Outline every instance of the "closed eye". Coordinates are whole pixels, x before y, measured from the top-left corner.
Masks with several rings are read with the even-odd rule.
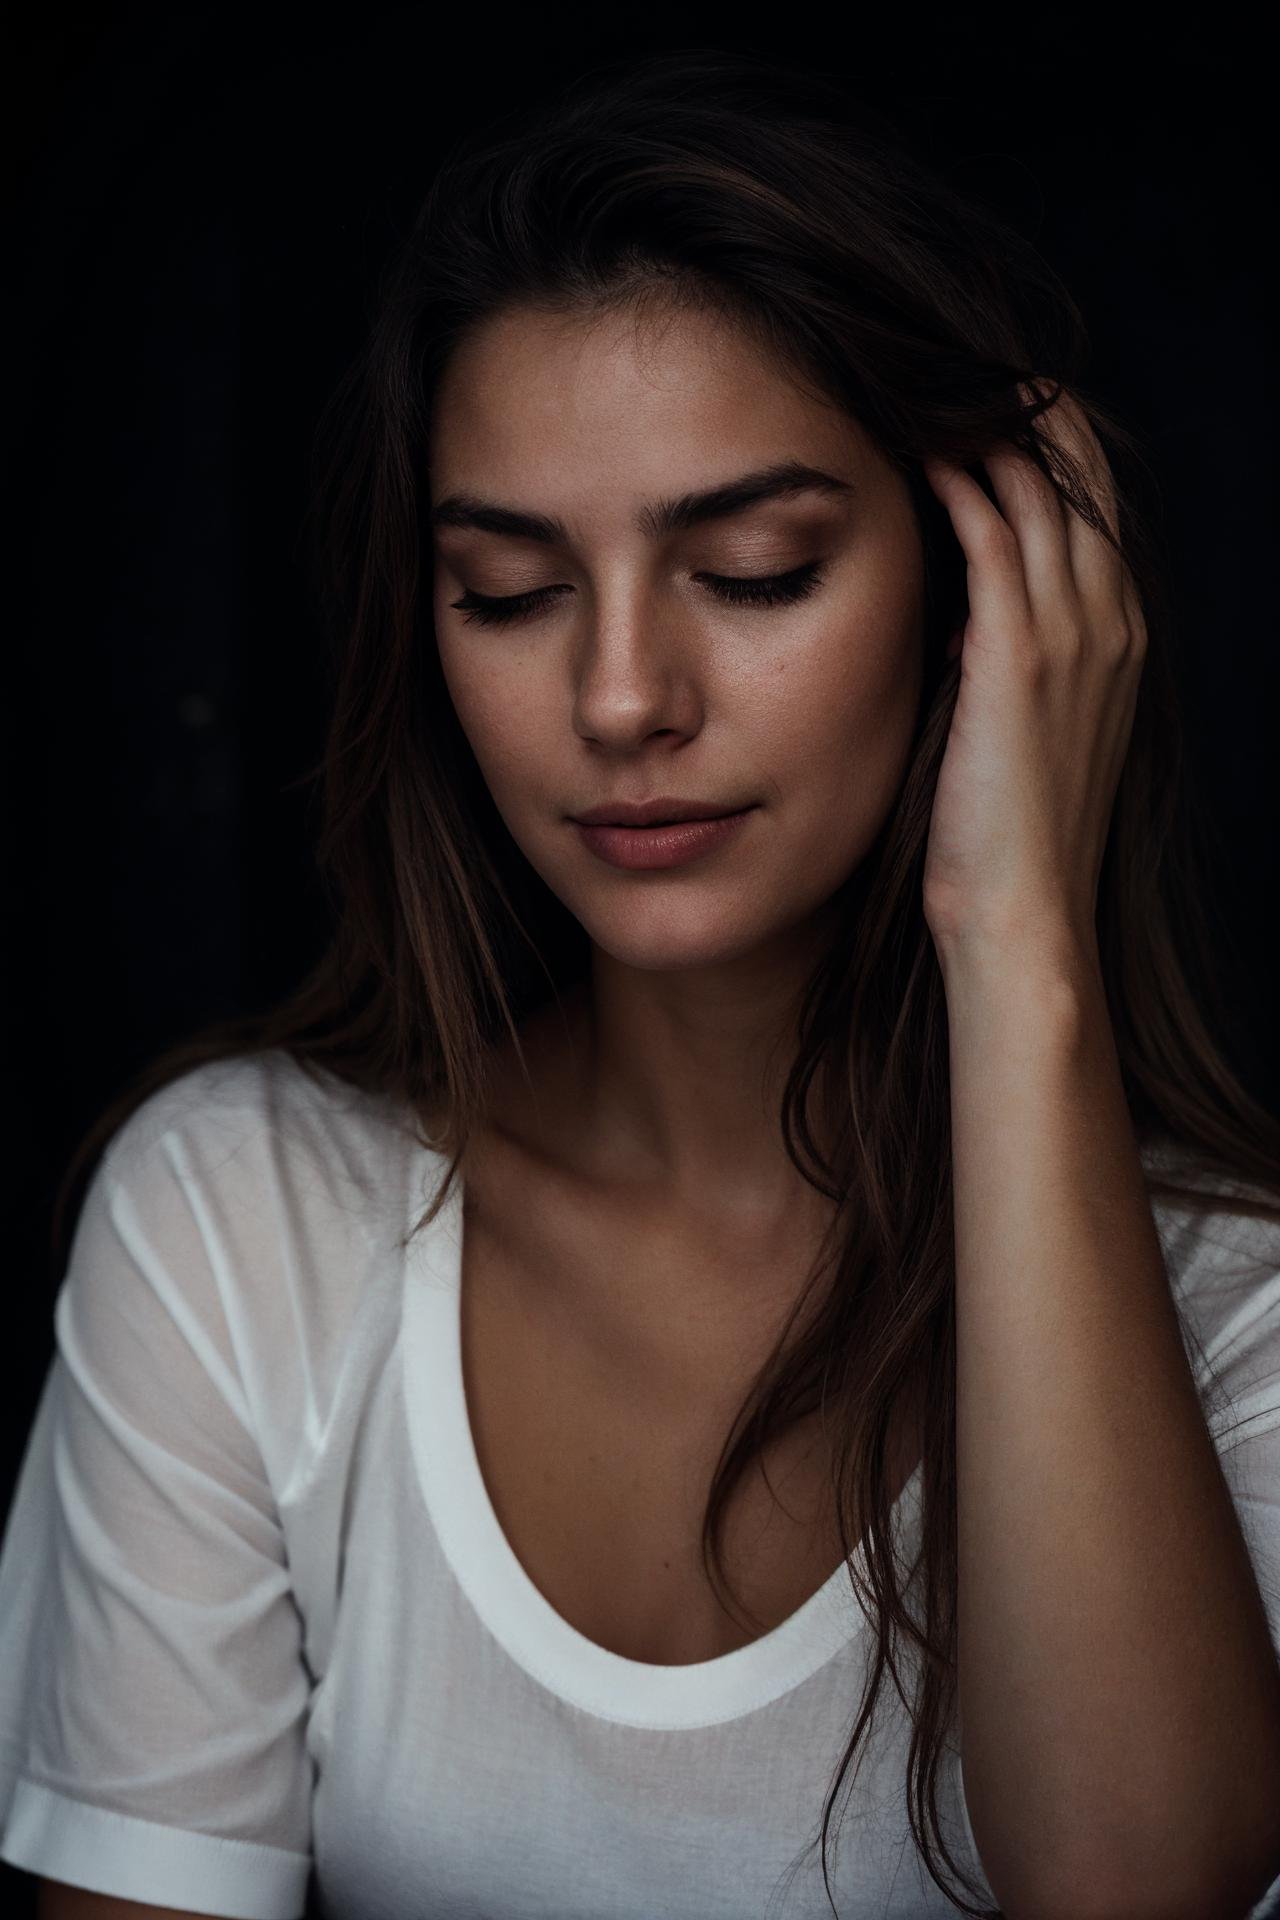
[[[720,600],[733,606],[766,607],[795,603],[813,592],[823,581],[820,562],[810,562],[780,576],[723,576],[702,572],[693,576]],[[554,597],[571,589],[557,585],[514,596],[496,597],[482,595],[469,590],[449,605],[465,614],[466,619],[482,625],[504,625],[542,612]]]

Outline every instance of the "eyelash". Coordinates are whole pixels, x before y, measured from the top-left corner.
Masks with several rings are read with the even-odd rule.
[[[720,576],[706,573],[696,576],[708,584],[714,594],[726,604],[759,608],[793,604],[806,597],[823,583],[819,562],[810,562],[780,576]],[[497,598],[481,595],[467,590],[459,600],[450,604],[481,625],[503,625],[533,615],[542,609],[559,590],[555,588],[544,588],[522,595]]]

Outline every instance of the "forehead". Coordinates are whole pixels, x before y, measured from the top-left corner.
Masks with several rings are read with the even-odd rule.
[[[867,460],[868,444],[858,425],[824,396],[811,394],[737,322],[710,309],[678,308],[571,315],[520,307],[481,322],[462,339],[442,375],[433,410],[429,452],[433,496],[460,488],[561,494],[571,484],[654,495],[783,457],[840,467]]]

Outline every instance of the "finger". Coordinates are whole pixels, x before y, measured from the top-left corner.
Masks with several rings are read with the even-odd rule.
[[[1122,558],[1097,529],[1085,522],[1072,506],[1064,502],[1067,548],[1079,602],[1092,619],[1104,623],[1113,619],[1118,602],[1122,603],[1125,568]],[[1062,391],[1041,418],[1043,434],[1064,448],[1082,467],[1088,487],[1114,537],[1118,540],[1118,510],[1115,483],[1103,449],[1082,406],[1074,396]]]
[[[1112,533],[1118,538],[1117,498],[1114,479],[1102,445],[1080,401],[1066,389],[1060,389],[1050,407],[1038,417],[1044,431],[1065,445],[1083,467],[1091,490]],[[1077,515],[1077,522],[1086,531],[1099,538]],[[1025,386],[1019,390],[1027,394]]]
[[[1020,449],[1000,447],[987,454],[985,462],[1004,517],[1014,530],[1025,576],[1027,597],[1040,632],[1050,638],[1065,617],[1073,621],[1077,616],[1078,601],[1064,507],[1056,488]]]
[[[1147,628],[1137,587],[1127,566],[1124,570],[1122,592],[1128,639],[1128,653],[1140,662],[1145,659],[1147,648]]]
[[[990,632],[1005,631],[1009,626],[1028,627],[1032,617],[1021,556],[1014,530],[976,481],[962,469],[935,457],[922,460],[923,471],[948,511],[952,526],[967,561],[967,593],[971,623]]]

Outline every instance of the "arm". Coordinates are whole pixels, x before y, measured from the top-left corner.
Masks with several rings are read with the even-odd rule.
[[[275,1228],[255,1199],[260,1131],[239,1093],[215,1104],[189,1076],[160,1091],[113,1139],[86,1191],[54,1317],[57,1344],[29,1441],[0,1558],[0,1619],[5,1627],[0,1742],[4,1753],[5,1857],[28,1874],[160,1911],[302,1913],[310,1868],[310,1772],[304,1740],[311,1680],[301,1653],[302,1613],[293,1586],[281,1518],[242,1364],[251,1379],[269,1369],[278,1408],[288,1404],[292,1370],[259,1342],[263,1330],[236,1289],[273,1271]]]
[[[950,1027],[957,1302],[959,1678],[963,1765],[973,1829],[992,1888],[1015,1920],[1062,1915],[1201,1920],[1261,1897],[1280,1866],[1280,1674],[1262,1600],[1183,1348],[1132,1130],[1097,959],[1064,937],[1055,950],[940,948]]]
[[[37,1920],[203,1920],[188,1910],[177,1910],[108,1896],[49,1879],[41,1879],[38,1884]]]

